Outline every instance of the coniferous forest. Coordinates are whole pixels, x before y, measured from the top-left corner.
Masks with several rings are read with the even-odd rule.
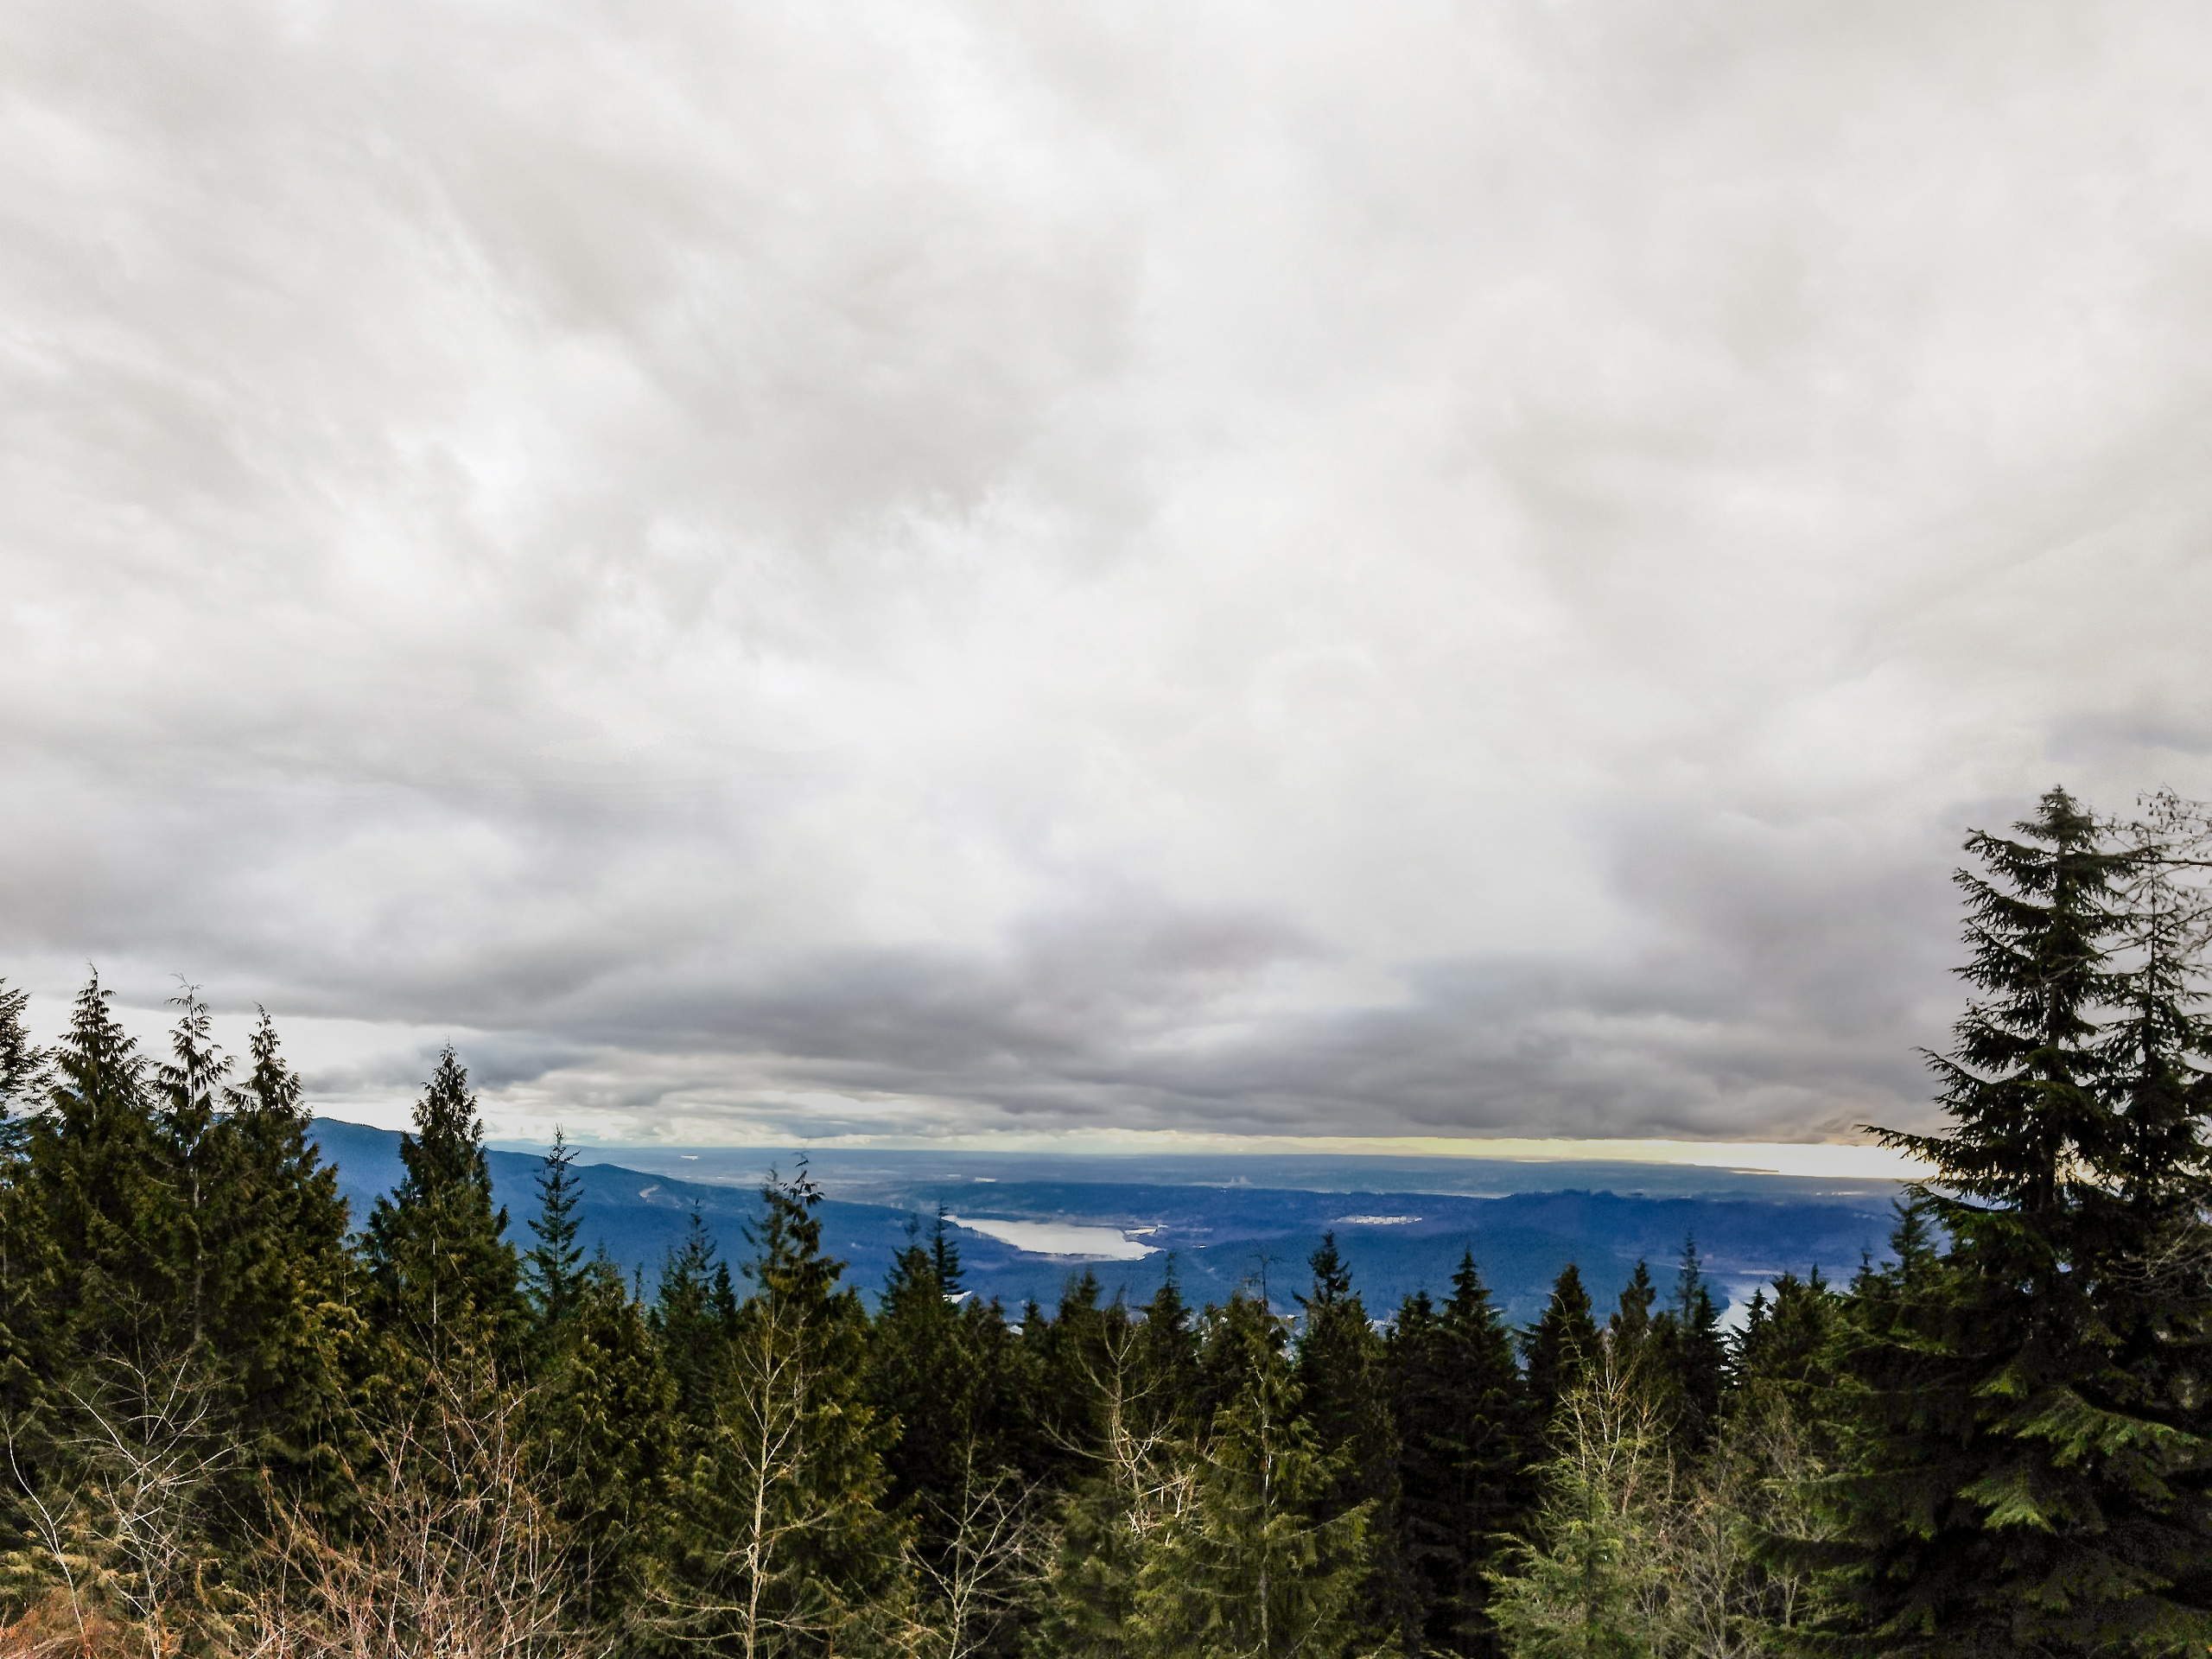
[[[1508,1328],[1475,1262],[1395,1307],[1369,1307],[1332,1246],[1215,1306],[1186,1306],[1172,1282],[1139,1308],[1074,1278],[1054,1306],[1002,1307],[967,1294],[948,1230],[918,1226],[870,1309],[823,1243],[804,1162],[772,1183],[741,1259],[724,1260],[702,1228],[645,1280],[584,1250],[566,1148],[547,1158],[534,1215],[495,1210],[467,1071],[448,1051],[416,1104],[401,1185],[366,1215],[350,1214],[312,1141],[302,1085],[265,1014],[243,1057],[217,1052],[207,1006],[186,993],[165,1054],[140,1051],[95,977],[50,1053],[32,1046],[23,993],[0,990],[0,1602],[10,1651],[144,1656],[1128,1655],[2181,1654],[2212,1645],[2212,1099],[2201,996],[2202,814],[2169,796],[2113,821],[2054,790],[2029,822],[1967,842],[1965,1011],[1933,1066],[1941,1131],[1884,1134],[1935,1172],[1900,1201],[1891,1249],[1842,1282],[1785,1274],[1725,1334],[1694,1249],[1639,1269],[1615,1307],[1596,1307],[1570,1266],[1533,1326]]]

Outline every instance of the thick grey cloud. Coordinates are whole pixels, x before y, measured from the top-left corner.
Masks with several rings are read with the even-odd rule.
[[[31,2],[0,28],[0,972],[62,993],[90,959],[149,1009],[181,971],[232,1011],[261,1000],[300,1034],[327,1102],[382,1110],[447,1034],[464,1045],[503,1123],[698,1137],[1113,1127],[1329,1133],[1814,1135],[1925,1115],[1914,1045],[1939,1040],[1956,1001],[1947,870],[1965,824],[2001,823],[2054,780],[2114,804],[2147,784],[2211,793],[2212,22],[2187,5],[1124,6],[1096,15],[950,0],[823,7]]]

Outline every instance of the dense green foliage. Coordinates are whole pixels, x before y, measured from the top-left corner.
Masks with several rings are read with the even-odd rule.
[[[2163,798],[2134,825],[2106,824],[2056,791],[2014,837],[1970,841],[1968,1009],[1936,1068],[1945,1133],[1892,1135],[1935,1172],[1902,1203],[1890,1253],[1839,1289],[1815,1271],[1763,1287],[1728,1337],[1693,1240],[1669,1277],[1643,1263],[1602,1316],[1571,1265],[1528,1331],[1504,1325],[1474,1261],[1377,1319],[1328,1237],[1294,1297],[1257,1283],[1217,1306],[1187,1306],[1173,1275],[1141,1309],[1075,1275],[1054,1307],[1008,1311],[969,1294],[945,1217],[918,1221],[870,1313],[822,1236],[820,1193],[803,1164],[767,1185],[743,1260],[724,1261],[697,1221],[649,1287],[588,1255],[566,1141],[547,1160],[524,1249],[493,1201],[476,1102],[458,1055],[441,1054],[403,1145],[404,1179],[364,1218],[349,1218],[265,1014],[240,1065],[216,1049],[207,1006],[188,988],[165,1058],[142,1054],[95,978],[50,1055],[29,1039],[24,995],[0,985],[0,1599],[14,1647],[137,1654],[583,1654],[1172,1656],[2183,1653],[2212,1642],[2212,1102],[2195,970],[2206,921],[2196,815]]]

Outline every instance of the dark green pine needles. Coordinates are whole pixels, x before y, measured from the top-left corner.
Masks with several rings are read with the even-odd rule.
[[[2129,958],[2128,893],[2151,880],[2157,849],[2109,847],[2088,812],[2056,790],[2011,840],[1977,833],[1967,844],[1982,868],[1958,877],[1969,901],[1967,981],[1977,992],[1948,1053],[1931,1057],[1951,1127],[1938,1135],[1885,1135],[1935,1166],[1889,1269],[1866,1276],[1847,1306],[1840,1372],[1823,1413],[1842,1427],[1846,1466],[1826,1487],[1841,1538],[1798,1554],[1826,1568],[1841,1605],[1828,1627],[1836,1650],[1958,1655],[2163,1651],[2212,1640],[2212,1442],[2206,1440],[2206,1346],[2212,1299],[2203,1257],[2162,1262],[2154,1246],[2205,1200],[2203,1033],[2155,935]]]
[[[442,1366],[468,1354],[508,1374],[518,1374],[530,1330],[530,1314],[520,1288],[518,1252],[505,1238],[506,1211],[494,1207],[475,1100],[464,1068],[448,1046],[414,1112],[414,1131],[400,1141],[404,1178],[391,1195],[376,1201],[366,1233],[365,1254],[371,1281],[372,1321],[399,1342],[391,1361],[405,1370],[424,1362]]]

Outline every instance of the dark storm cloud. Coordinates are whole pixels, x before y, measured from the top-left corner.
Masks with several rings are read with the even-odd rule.
[[[2190,7],[1946,6],[1141,7],[1094,18],[954,1],[853,9],[254,3],[163,10],[76,0],[11,12],[0,99],[0,971],[62,995],[92,957],[152,1019],[181,970],[233,1015],[265,1001],[295,1033],[326,1104],[388,1113],[448,1037],[469,1055],[500,1123],[693,1136],[1100,1127],[1340,1133],[1821,1135],[1926,1111],[1916,1058],[1956,1010],[1949,865],[1965,826],[2000,823],[2054,780],[2113,805],[2158,781],[2204,794],[2212,509],[2212,28]]]

